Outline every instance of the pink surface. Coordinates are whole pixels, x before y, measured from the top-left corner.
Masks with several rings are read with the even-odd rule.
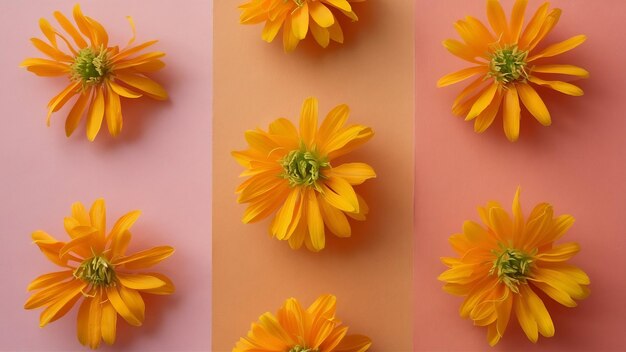
[[[0,133],[0,164],[2,168],[0,233],[3,241],[3,254],[0,258],[2,293],[0,304],[0,350],[60,351],[84,350],[76,339],[75,322],[77,307],[64,318],[40,330],[38,323],[40,310],[25,311],[22,306],[27,297],[26,286],[35,276],[55,270],[55,266],[47,261],[30,239],[31,231],[41,228],[63,239],[63,217],[69,214],[71,203],[78,200],[88,204],[98,197],[106,198],[110,227],[116,218],[134,208],[144,212],[133,228],[132,250],[168,244],[176,248],[175,255],[154,268],[172,277],[178,291],[172,296],[152,296],[147,299],[146,322],[142,328],[134,328],[119,319],[117,344],[101,350],[172,351],[210,350],[211,254],[210,226],[211,208],[211,143],[211,95],[212,1],[202,0],[181,2],[173,0],[151,1],[135,0],[81,1],[84,13],[99,20],[108,30],[114,42],[125,43],[131,34],[125,15],[134,16],[139,40],[161,39],[153,48],[166,52],[166,68],[154,76],[170,93],[170,102],[160,102],[149,100],[123,101],[124,127],[120,137],[114,140],[103,129],[93,144],[86,141],[83,125],[69,140],[65,136],[63,127],[68,108],[55,115],[50,128],[45,127],[46,104],[64,85],[64,79],[38,77],[17,66],[22,59],[39,55],[28,39],[34,36],[41,37],[38,26],[39,17],[52,18],[52,12],[57,9],[68,14],[76,1],[4,1],[0,6],[0,71],[2,78],[0,89],[3,123]]]
[[[452,23],[469,14],[485,21],[485,1],[448,0],[418,3],[416,25],[416,172],[415,309],[414,332],[415,350],[425,351],[446,350],[482,351],[488,350],[586,350],[609,351],[623,350],[626,342],[624,333],[626,310],[623,299],[626,294],[626,238],[623,226],[624,211],[626,204],[626,146],[624,142],[626,100],[624,94],[626,87],[623,65],[626,60],[626,48],[615,44],[621,41],[626,4],[621,1],[553,1],[552,5],[563,9],[561,20],[547,41],[556,42],[577,34],[588,34],[588,41],[570,53],[559,57],[560,63],[581,65],[591,71],[591,78],[579,82],[586,94],[577,98],[554,93],[545,95],[553,120],[552,127],[544,128],[527,116],[522,118],[520,141],[512,145],[504,136],[499,118],[484,135],[474,134],[472,125],[450,114],[450,106],[463,85],[439,89],[435,85],[438,78],[466,65],[446,51],[440,43],[446,38],[458,38]],[[484,328],[473,327],[471,322],[457,316],[461,299],[443,292],[436,278],[445,269],[438,257],[454,254],[446,239],[453,233],[460,231],[464,219],[480,220],[475,207],[493,199],[510,205],[517,185],[522,185],[522,204],[526,215],[538,202],[547,201],[553,204],[557,214],[571,213],[577,221],[562,241],[578,241],[583,250],[571,261],[585,270],[591,278],[591,296],[574,308],[565,308],[551,301],[547,305],[556,326],[556,337],[540,340],[536,346],[527,340],[516,322],[510,325],[504,338],[494,349],[489,349]],[[536,9],[542,2],[530,0],[529,9]],[[508,14],[514,1],[503,0]]]

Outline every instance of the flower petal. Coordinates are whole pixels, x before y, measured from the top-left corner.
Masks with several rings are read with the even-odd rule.
[[[573,49],[580,45],[588,38],[584,35],[578,35],[564,41],[550,45],[538,53],[528,58],[528,62],[541,58],[552,57],[563,53]]]
[[[491,26],[494,31],[496,38],[501,37],[508,38],[508,26],[505,14],[501,5],[498,0],[487,0],[487,15],[489,22]]]
[[[584,93],[582,89],[570,83],[559,81],[547,81],[540,79],[535,76],[529,76],[529,81],[539,85],[548,87],[552,89],[568,95],[575,96],[582,96]]]
[[[332,26],[335,22],[334,17],[332,13],[322,2],[318,1],[308,2],[309,6],[309,10],[310,14],[313,19],[320,27],[325,28]]]
[[[456,72],[451,73],[439,79],[437,83],[437,87],[442,87],[454,84],[462,81],[474,76],[478,74],[486,74],[486,66],[475,66],[473,67],[466,68]]]
[[[347,181],[351,185],[358,185],[363,183],[368,179],[375,178],[376,174],[371,166],[367,164],[363,163],[345,163],[331,169],[331,173],[333,176],[340,177]]]
[[[554,336],[555,329],[551,318],[543,302],[528,285],[522,285],[520,288],[521,295],[525,300],[526,306],[532,315],[537,324],[538,330],[541,335],[545,337],[550,337]]]
[[[355,192],[353,188],[345,179],[338,177],[330,177],[322,187],[322,197],[331,205],[341,210],[354,213],[359,211],[359,203]]]
[[[292,13],[290,17],[292,28],[293,35],[298,39],[301,40],[305,38],[308,31],[309,23],[309,17],[308,2],[304,2],[302,6],[300,6],[294,11]]]
[[[586,70],[580,67],[572,65],[538,65],[532,67],[532,72],[541,73],[547,73],[569,75],[584,78],[588,78],[590,73]]]
[[[109,133],[114,137],[118,136],[121,131],[123,124],[122,114],[121,109],[120,96],[109,87],[107,90],[106,99],[106,103],[105,116]]]
[[[117,72],[115,77],[121,81],[129,86],[137,89],[143,92],[150,97],[157,100],[168,100],[168,95],[164,88],[160,85],[151,79],[137,74],[123,73]]]
[[[300,120],[300,134],[303,141],[309,149],[311,148],[315,140],[315,137],[317,133],[318,105],[318,100],[313,97],[308,97],[304,102],[302,108]]]
[[[349,116],[350,110],[348,106],[344,104],[342,104],[333,108],[327,115],[323,121],[319,129],[318,136],[318,144],[325,144],[329,138],[337,133],[342,128]]]
[[[89,141],[94,141],[101,127],[104,114],[105,107],[104,98],[103,92],[101,88],[95,88],[96,92],[93,100],[90,105],[87,117],[87,121],[86,134]]]
[[[157,278],[166,284],[156,288],[146,289],[141,289],[141,292],[146,293],[160,295],[169,295],[175,293],[175,287],[173,283],[170,278],[165,275],[158,273],[147,273],[144,275],[149,275]]]
[[[118,260],[113,260],[112,264],[117,265],[124,265],[128,269],[142,269],[150,267],[157,264],[170,256],[174,253],[174,248],[167,246],[154,247],[154,248],[138,252],[132,255],[124,257]]]
[[[82,290],[88,285],[80,280],[73,280],[63,291],[56,299],[53,303],[43,310],[40,316],[40,327],[44,327],[49,323],[58,319],[65,315],[73,306],[80,297],[82,297]]]
[[[569,243],[561,244],[550,249],[537,255],[537,259],[541,261],[554,262],[564,262],[570,259],[577,254],[580,250],[580,244],[571,242],[573,243]]]
[[[520,109],[518,93],[515,85],[511,85],[506,91],[504,99],[504,114],[503,125],[505,134],[509,140],[509,141],[513,142],[517,140],[519,136],[520,122]]]
[[[321,47],[325,48],[329,45],[330,41],[330,33],[328,29],[320,26],[315,22],[313,21],[314,22],[310,22],[310,29],[311,33],[316,41]],[[313,4],[317,2],[312,3]]]
[[[336,208],[327,203],[324,199],[318,199],[318,203],[320,206],[322,216],[325,224],[332,233],[339,237],[351,237],[351,228],[349,223],[344,213]]]
[[[116,286],[111,286],[106,289],[107,296],[110,302],[117,312],[119,314],[131,325],[136,326],[141,326],[143,319],[139,316],[135,314],[137,310],[134,306],[130,309],[130,305],[139,305],[134,302],[126,302],[122,297]],[[119,291],[125,288],[123,287],[119,287]]]
[[[550,114],[545,104],[541,98],[537,93],[533,87],[527,84],[518,84],[517,87],[520,99],[529,112],[533,115],[538,122],[545,126],[551,126],[551,119]]]
[[[111,80],[107,80],[107,84],[113,92],[120,96],[122,96],[128,98],[138,98],[142,96],[142,94],[133,91],[116,83],[115,81]]]
[[[140,274],[131,274],[118,272],[116,275],[121,285],[131,289],[140,290],[144,290],[155,289],[163,286],[167,283],[158,278],[150,275]]]
[[[115,342],[116,336],[117,313],[114,307],[110,302],[102,303],[101,331],[102,338],[107,344],[111,345]]]
[[[331,351],[336,352],[364,352],[370,349],[372,343],[371,339],[365,336],[361,335],[346,335],[341,341],[336,348]]]
[[[39,289],[46,288],[54,284],[56,284],[72,277],[73,277],[73,271],[71,270],[64,271],[54,272],[42,275],[33,280],[27,287],[27,291],[30,291]]]
[[[312,246],[312,250],[316,252],[323,249],[325,245],[324,222],[320,210],[315,191],[309,190],[309,194],[306,198],[307,200],[306,211],[309,234]]]
[[[510,28],[511,42],[517,43],[520,37],[521,32],[524,20],[524,15],[526,8],[528,0],[516,0],[512,10],[510,22]]]
[[[493,122],[500,108],[501,103],[503,99],[502,93],[498,90],[488,107],[484,110],[475,118],[474,123],[474,131],[478,133],[484,132]]]
[[[65,122],[65,128],[66,136],[68,137],[72,135],[79,123],[84,113],[88,103],[91,99],[92,95],[92,89],[90,88],[86,91],[81,93],[75,103],[68,115]]]
[[[485,90],[483,94],[479,97],[473,105],[465,120],[468,121],[473,119],[486,109],[492,102],[498,89],[498,84],[494,83],[489,86],[487,90]]]
[[[64,30],[70,35],[80,49],[87,47],[87,42],[83,38],[74,25],[59,11],[55,11],[53,14],[56,19]]]

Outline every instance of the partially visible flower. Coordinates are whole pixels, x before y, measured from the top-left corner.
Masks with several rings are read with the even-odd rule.
[[[124,215],[117,221],[108,235],[106,233],[106,214],[104,200],[100,199],[95,201],[88,213],[80,201],[72,205],[71,216],[64,218],[64,226],[70,238],[69,242],[60,241],[43,231],[35,231],[32,235],[33,241],[50,261],[61,267],[61,271],[45,274],[32,281],[28,287],[28,291],[37,291],[25,302],[24,309],[31,309],[45,307],[40,316],[41,327],[62,317],[82,298],[77,319],[77,336],[81,344],[97,350],[102,339],[108,344],[115,343],[118,314],[132,326],[141,326],[144,320],[145,310],[143,294],[169,295],[176,291],[172,282],[166,275],[152,272],[134,272],[149,268],[169,257],[174,251],[173,247],[165,246],[156,247],[128,255],[126,251],[131,239],[130,228],[140,215],[140,211],[134,210]]]
[[[511,141],[516,141],[519,136],[521,111],[520,101],[537,121],[545,126],[551,125],[551,116],[545,104],[533,86],[544,86],[565,94],[575,96],[583,95],[582,89],[570,83],[556,80],[549,80],[550,74],[567,75],[583,78],[587,78],[590,74],[584,69],[571,65],[541,63],[543,59],[553,57],[573,49],[586,41],[586,35],[578,35],[538,50],[537,47],[556,25],[561,15],[561,9],[549,9],[549,2],[544,3],[535,13],[522,31],[527,0],[516,0],[508,22],[498,0],[487,0],[487,14],[492,32],[478,20],[470,16],[456,22],[455,27],[464,42],[451,39],[446,40],[442,43],[452,54],[475,65],[444,76],[436,83],[440,87],[450,85],[477,76],[458,96],[452,107],[453,114],[465,116],[467,121],[474,120],[474,130],[479,133],[483,132],[491,125],[501,108],[503,112],[503,126],[506,137]]]
[[[318,129],[318,100],[312,97],[305,100],[302,109],[299,132],[289,120],[281,118],[271,123],[268,132],[258,129],[246,131],[245,138],[250,146],[249,150],[232,152],[233,157],[247,169],[240,175],[250,177],[237,188],[239,203],[250,203],[242,218],[243,223],[255,222],[267,217],[278,210],[270,226],[270,234],[280,240],[287,240],[292,249],[298,249],[304,243],[310,251],[319,251],[325,247],[325,226],[338,237],[351,237],[351,228],[347,218],[364,221],[369,209],[364,199],[352,187],[376,176],[374,170],[366,163],[349,163],[334,165],[333,160],[352,151],[369,140],[374,134],[371,128],[360,125],[344,126],[349,114],[348,106],[340,105],[331,110]]]
[[[49,58],[28,58],[19,65],[39,76],[66,76],[71,83],[48,103],[47,125],[50,125],[50,114],[59,111],[73,96],[78,96],[66,119],[65,130],[68,137],[73,133],[85,113],[87,117],[86,135],[91,142],[96,138],[104,119],[112,136],[117,136],[121,131],[123,122],[120,97],[135,99],[144,95],[157,100],[167,100],[167,92],[147,75],[159,70],[166,65],[159,59],[165,55],[163,52],[150,52],[139,55],[143,50],[157,42],[155,40],[132,46],[135,40],[135,26],[131,17],[127,17],[132,29],[133,35],[125,47],[109,46],[108,34],[101,24],[81,12],[80,6],[76,5],[73,10],[73,16],[76,26],[59,11],[54,11],[54,16],[66,34],[65,36],[42,17],[38,23],[48,42],[35,38],[30,38],[35,47]]]
[[[353,11],[351,3],[361,2],[366,0],[249,0],[238,7],[242,10],[239,21],[243,24],[254,24],[265,22],[265,26],[262,33],[262,39],[271,43],[281,28],[283,29],[283,45],[286,52],[293,51],[301,40],[305,39],[309,31],[319,45],[326,48],[331,40],[342,44],[344,40],[344,35],[336,15],[341,13],[356,22],[359,18]]]
[[[576,307],[576,301],[588,297],[590,280],[584,271],[566,262],[581,250],[577,243],[555,244],[575,222],[571,215],[554,216],[552,206],[546,202],[537,205],[525,221],[521,207],[518,188],[512,206],[512,217],[496,202],[490,202],[484,207],[479,207],[478,211],[486,228],[472,221],[466,221],[463,226],[463,233],[450,236],[450,242],[459,258],[444,257],[441,261],[450,268],[439,276],[439,280],[445,282],[444,290],[452,294],[466,297],[460,308],[460,316],[474,320],[475,325],[488,327],[487,339],[490,345],[495,345],[505,333],[511,314],[515,315],[527,337],[533,342],[538,341],[538,333],[548,338],[554,335],[555,329],[551,318],[541,298],[535,293],[539,290],[565,307]]]
[[[327,294],[321,296],[312,304],[306,310],[302,308],[297,300],[290,297],[278,311],[276,316],[271,313],[267,312],[260,316],[258,321],[252,324],[251,328],[246,337],[241,338],[231,352],[262,352],[266,351],[295,352],[363,352],[368,350],[372,343],[368,337],[361,335],[347,335],[348,327],[343,325],[335,316],[336,304],[336,296]]]

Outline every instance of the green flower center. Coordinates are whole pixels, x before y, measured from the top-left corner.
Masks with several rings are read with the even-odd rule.
[[[530,275],[530,273],[533,262],[534,253],[528,254],[515,248],[508,248],[501,244],[500,243],[501,251],[495,250],[492,253],[497,256],[488,274],[492,275],[497,274],[499,281],[505,283],[514,293],[519,293],[518,285],[522,284],[526,284],[527,279]]]
[[[112,265],[102,256],[95,256],[84,261],[73,273],[74,277],[81,279],[89,283],[94,286],[106,286],[104,287],[112,286],[115,282],[115,272]]]
[[[321,174],[321,170],[330,167],[330,163],[324,158],[319,157],[315,151],[308,151],[304,145],[301,145],[300,149],[289,152],[280,162],[283,167],[284,171],[281,175],[284,178],[288,180],[291,187],[300,186],[311,186],[317,188],[316,181],[319,179],[325,177]]]
[[[293,347],[287,352],[317,352],[320,351],[316,348],[309,348],[299,345],[297,345]]]
[[[83,85],[99,83],[101,82],[102,78],[108,74],[110,70],[110,64],[107,51],[102,47],[97,51],[89,47],[87,47],[80,50],[74,60],[73,64],[71,65],[72,79],[81,81]]]
[[[520,80],[526,80],[528,77],[526,70],[527,65],[526,60],[528,52],[518,50],[517,46],[514,46],[496,50],[492,55],[489,65],[489,71],[488,76],[494,78],[498,83],[505,84]]]

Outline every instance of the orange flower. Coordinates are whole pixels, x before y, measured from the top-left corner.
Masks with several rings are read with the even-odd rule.
[[[69,85],[48,103],[47,123],[49,126],[51,114],[59,110],[74,96],[78,96],[66,119],[65,130],[68,137],[74,132],[86,110],[87,112],[87,126],[86,133],[89,140],[93,142],[100,129],[105,119],[111,136],[117,136],[122,128],[121,97],[135,99],[144,95],[157,100],[167,100],[167,92],[158,84],[146,76],[150,73],[159,70],[166,65],[159,59],[166,54],[159,52],[152,52],[138,55],[141,51],[158,41],[154,40],[131,47],[135,40],[135,26],[131,17],[127,17],[132,28],[133,36],[125,47],[121,49],[117,46],[109,46],[108,34],[101,24],[81,12],[80,6],[76,5],[72,11],[76,26],[59,11],[55,11],[54,16],[67,35],[62,34],[43,18],[39,22],[40,27],[48,42],[35,38],[30,38],[35,47],[50,59],[28,58],[19,65],[39,76],[66,76],[70,81]],[[61,39],[69,53],[63,51],[57,39]]]
[[[475,325],[488,327],[487,339],[490,345],[495,345],[504,334],[512,314],[516,315],[520,325],[531,342],[536,342],[539,334],[549,338],[554,335],[555,329],[551,318],[544,304],[535,291],[541,291],[554,300],[567,307],[576,307],[576,301],[589,296],[589,279],[585,272],[566,262],[580,251],[580,246],[576,243],[555,244],[572,225],[575,219],[569,215],[554,217],[552,205],[545,203],[537,205],[525,221],[521,207],[518,189],[512,205],[513,218],[496,202],[489,202],[486,207],[479,207],[479,214],[486,228],[472,221],[466,221],[463,226],[463,233],[450,236],[450,242],[459,257],[441,259],[450,268],[438,277],[445,283],[444,289],[449,293],[466,297],[460,308],[460,316],[474,320]]]
[[[268,311],[261,315],[258,322],[253,323],[248,335],[238,341],[232,352],[324,352],[363,352],[368,350],[372,343],[368,337],[360,335],[346,335],[348,327],[342,326],[340,321],[335,317],[336,303],[336,297],[328,294],[320,296],[308,309],[304,310],[296,299],[289,298],[279,310],[276,317]]]
[[[343,32],[335,14],[341,13],[354,21],[359,20],[352,8],[351,3],[360,2],[366,0],[251,0],[239,6],[242,11],[240,18],[241,24],[254,24],[265,22],[265,26],[262,33],[262,39],[268,42],[272,42],[281,28],[283,28],[283,45],[286,52],[293,51],[301,40],[305,39],[309,31],[319,45],[325,48],[329,45],[330,40],[340,43],[344,41]]]
[[[28,287],[29,291],[38,290],[25,302],[24,309],[31,309],[45,307],[40,316],[41,327],[62,317],[82,298],[77,320],[77,333],[79,342],[93,349],[98,348],[102,339],[109,344],[114,344],[118,314],[132,326],[141,326],[145,315],[145,305],[141,294],[169,295],[175,291],[173,283],[167,276],[157,273],[136,273],[132,271],[147,269],[167,258],[174,252],[174,248],[167,246],[156,247],[129,255],[125,253],[131,239],[130,228],[140,215],[140,211],[133,211],[126,214],[117,221],[108,235],[106,235],[106,216],[104,200],[100,199],[94,202],[89,214],[80,202],[72,204],[72,214],[64,220],[65,228],[71,239],[69,242],[62,242],[42,231],[35,231],[32,235],[33,240],[48,259],[63,270],[43,275],[33,280]]]
[[[537,121],[545,126],[551,125],[551,116],[545,104],[533,86],[544,86],[568,95],[579,96],[584,94],[580,88],[570,83],[548,80],[547,75],[554,74],[567,75],[584,78],[588,77],[589,73],[580,67],[562,64],[549,64],[541,63],[542,59],[553,57],[573,49],[587,40],[585,35],[578,35],[564,41],[537,50],[538,45],[552,30],[557,24],[561,14],[561,9],[549,10],[549,3],[545,3],[539,8],[523,30],[524,14],[528,0],[516,0],[512,12],[510,22],[507,22],[504,12],[498,0],[487,0],[487,13],[493,32],[489,31],[481,22],[470,16],[456,22],[455,27],[465,43],[450,38],[442,43],[452,54],[475,65],[444,76],[436,83],[440,87],[450,85],[477,76],[459,95],[452,106],[453,114],[466,116],[467,121],[474,120],[474,130],[479,133],[483,132],[491,125],[499,111],[503,109],[503,124],[505,134],[510,141],[516,141],[519,136],[521,111],[520,101]]]

